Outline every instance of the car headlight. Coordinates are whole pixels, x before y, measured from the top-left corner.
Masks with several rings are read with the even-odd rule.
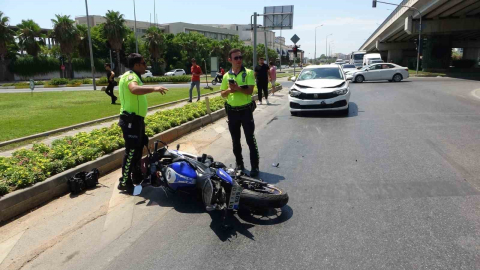
[[[296,97],[301,95],[301,92],[297,90],[293,89],[292,88],[289,92],[290,96],[292,97]]]
[[[340,95],[344,95],[348,92],[348,88],[343,88],[345,89],[341,89],[334,91],[335,94]]]

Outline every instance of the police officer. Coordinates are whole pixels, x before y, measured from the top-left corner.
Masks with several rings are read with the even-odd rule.
[[[166,94],[167,88],[160,86],[144,86],[140,76],[146,72],[146,63],[143,57],[137,53],[133,53],[128,56],[128,66],[131,70],[122,75],[119,84],[119,95],[121,103],[119,126],[121,127],[125,143],[125,154],[122,166],[122,174],[118,188],[120,190],[132,192],[134,187],[132,177],[136,179],[141,178],[140,164],[140,160],[142,156],[143,146],[148,144],[148,138],[145,134],[145,126],[144,119],[147,113],[147,99],[146,94],[154,92],[158,92],[162,94]]]
[[[252,95],[255,84],[254,71],[243,67],[243,59],[242,52],[238,49],[232,49],[229,53],[229,57],[228,61],[232,64],[232,69],[224,75],[221,87],[221,93],[222,97],[227,99],[225,106],[227,113],[229,130],[232,138],[233,146],[233,151],[236,159],[237,169],[244,170],[244,164],[242,155],[241,140],[241,129],[242,125],[250,153],[250,157],[251,167],[250,176],[255,177],[259,175],[259,153],[254,134],[255,126],[253,115],[253,111],[256,106],[252,99]]]

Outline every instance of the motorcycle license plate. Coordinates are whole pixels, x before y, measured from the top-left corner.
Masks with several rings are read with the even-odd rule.
[[[230,198],[229,202],[228,209],[233,209],[238,210],[239,207],[240,195],[243,189],[240,185],[236,184],[235,183],[232,187]]]

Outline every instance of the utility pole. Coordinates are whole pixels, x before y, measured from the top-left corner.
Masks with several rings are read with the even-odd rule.
[[[156,0],[154,0],[154,25],[156,28],[156,14],[155,7],[156,3],[155,5]]]
[[[328,58],[328,36],[330,36],[334,34],[330,34],[326,36],[326,52],[325,57],[326,55],[326,61]]]
[[[255,69],[255,66],[257,62],[257,12],[254,12],[253,19],[254,19],[254,23],[253,28],[254,26],[253,33],[254,34],[253,41],[253,65],[253,69]]]
[[[96,90],[95,71],[94,61],[93,56],[92,44],[90,31],[90,27],[88,11],[88,5],[87,0],[85,0],[86,10],[87,21],[88,33],[89,44],[90,54],[91,68],[92,74],[92,78],[93,86],[94,90]]]

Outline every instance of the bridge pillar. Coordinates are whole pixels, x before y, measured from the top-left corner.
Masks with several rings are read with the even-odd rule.
[[[446,69],[449,67],[451,60],[451,52],[452,48],[450,36],[429,36],[426,41],[424,40],[423,50],[422,67],[424,71],[429,71],[441,69]]]
[[[475,60],[475,67],[480,67],[480,47],[468,47],[463,49],[463,59],[466,59]]]
[[[389,49],[388,52],[387,62],[403,65],[402,61],[403,59],[403,49]]]

